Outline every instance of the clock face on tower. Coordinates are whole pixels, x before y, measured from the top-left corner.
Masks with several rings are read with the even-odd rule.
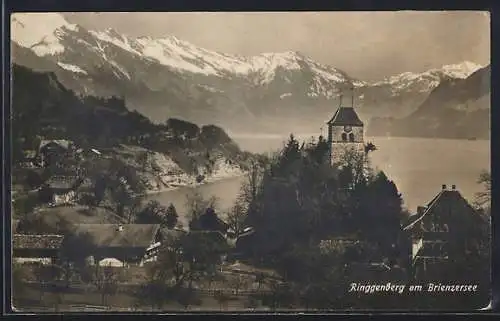
[[[352,131],[352,127],[348,125],[347,125],[345,126],[344,127],[344,131],[348,133]]]

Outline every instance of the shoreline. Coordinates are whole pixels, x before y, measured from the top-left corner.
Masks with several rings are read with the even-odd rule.
[[[471,141],[491,141],[491,137],[489,138],[478,138],[472,139],[461,137],[462,138],[444,137],[415,136],[407,136],[377,135],[370,135],[365,132],[365,138],[374,138],[397,139],[405,138],[414,139],[430,139],[434,140],[439,139],[448,140]],[[257,139],[255,140],[264,139],[282,139],[286,140],[290,135],[290,133],[286,134],[282,133],[266,133],[262,134],[242,133],[231,133],[230,136],[233,139]],[[318,132],[316,133],[293,133],[296,138],[302,139],[306,137],[318,137],[322,134]]]
[[[139,196],[148,196],[155,195],[180,189],[185,188],[194,188],[199,187],[204,185],[208,185],[214,183],[225,180],[234,179],[244,176],[247,173],[243,172],[242,173],[235,175],[219,177],[213,177],[203,181],[203,182],[199,183],[195,183],[183,185],[181,185],[173,187],[164,187],[157,190],[148,190],[144,193]]]

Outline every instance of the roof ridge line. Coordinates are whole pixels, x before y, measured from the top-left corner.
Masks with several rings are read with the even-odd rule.
[[[435,197],[432,201],[427,207],[423,214],[413,222],[403,229],[406,230],[411,227],[416,223],[422,220],[422,219],[430,210],[437,201],[443,194],[445,191],[446,190],[441,190]]]

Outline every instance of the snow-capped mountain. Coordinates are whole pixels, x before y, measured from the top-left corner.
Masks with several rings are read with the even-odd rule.
[[[368,128],[368,135],[382,135],[432,137],[490,139],[490,105],[491,69],[489,65],[477,70],[466,78],[452,78],[443,81],[435,88],[431,92],[422,104],[408,116],[398,119],[377,118],[373,120]]]
[[[202,48],[172,36],[160,38],[142,37],[135,38],[119,33],[112,29],[102,30],[87,30],[80,26],[68,23],[62,15],[54,13],[24,13],[12,15],[13,62],[32,68],[54,71],[64,85],[82,94],[103,95],[117,95],[125,98],[131,106],[154,120],[162,121],[169,117],[183,117],[196,122],[210,122],[241,127],[241,117],[246,117],[248,125],[257,119],[262,123],[265,118],[273,129],[277,120],[282,124],[289,120],[288,126],[307,123],[316,124],[331,116],[338,104],[338,97],[343,89],[354,85],[355,102],[362,116],[403,116],[412,112],[443,79],[462,78],[481,67],[467,62],[421,73],[406,73],[371,83],[355,79],[339,69],[319,63],[298,52],[266,53],[249,57],[221,53]]]
[[[408,89],[417,91],[428,92],[437,87],[444,78],[464,79],[484,66],[467,61],[465,61],[457,64],[445,65],[438,69],[431,69],[421,73],[417,73],[407,72],[389,77],[381,81],[373,83],[374,86],[389,85],[393,87],[396,93],[399,91]]]

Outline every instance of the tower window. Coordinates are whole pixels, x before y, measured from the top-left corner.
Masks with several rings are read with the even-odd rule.
[[[343,141],[347,141],[347,134],[346,133],[342,133],[342,135],[341,136]]]
[[[352,142],[354,142],[354,135],[355,134],[351,133],[349,135],[349,140]]]

